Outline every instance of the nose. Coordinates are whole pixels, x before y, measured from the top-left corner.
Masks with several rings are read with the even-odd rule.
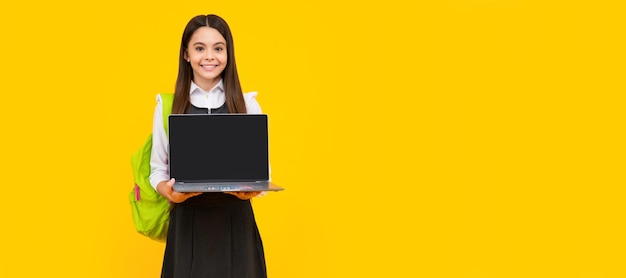
[[[210,50],[208,51],[206,51],[206,55],[205,55],[204,59],[210,61],[214,59],[214,56],[212,51]]]

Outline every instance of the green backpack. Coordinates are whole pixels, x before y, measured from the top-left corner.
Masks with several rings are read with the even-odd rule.
[[[152,134],[150,134],[145,142],[132,156],[131,161],[135,185],[133,190],[129,193],[129,198],[132,211],[132,216],[135,227],[138,232],[152,239],[162,242],[166,240],[169,221],[169,214],[171,207],[170,201],[154,190],[149,181],[150,171],[150,161],[152,145]],[[173,101],[173,94],[161,94],[163,113],[163,117],[164,127],[167,135],[168,129],[168,117],[171,112]]]

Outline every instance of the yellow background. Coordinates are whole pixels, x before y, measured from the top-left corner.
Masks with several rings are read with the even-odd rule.
[[[269,277],[626,277],[624,146],[624,8],[620,1],[444,0],[413,1],[167,1],[5,1],[0,6],[2,82],[1,120],[0,277],[158,277],[164,246],[134,233],[127,196],[132,186],[130,156],[150,132],[155,93],[173,91],[181,33],[188,19],[198,14],[216,13],[227,19],[233,31],[240,77],[245,91],[259,91],[259,101],[270,118],[272,179],[288,189],[253,201],[265,246]]]

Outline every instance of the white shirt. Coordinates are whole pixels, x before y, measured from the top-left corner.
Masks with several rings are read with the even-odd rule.
[[[152,136],[153,136],[152,143],[151,159],[150,163],[151,167],[150,182],[152,187],[156,188],[159,182],[170,179],[168,159],[169,155],[169,148],[168,141],[163,124],[162,103],[160,95],[157,95],[157,103],[154,114]],[[208,108],[208,109],[221,107],[225,102],[225,94],[222,79],[217,85],[207,92],[200,88],[192,81],[190,89],[190,100],[191,104],[199,108]],[[244,100],[248,114],[262,114],[261,108],[256,99],[257,92],[244,93]]]

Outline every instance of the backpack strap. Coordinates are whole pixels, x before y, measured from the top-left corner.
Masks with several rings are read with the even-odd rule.
[[[167,135],[168,133],[168,117],[171,113],[173,104],[174,96],[174,94],[160,94],[161,99],[162,103],[162,109],[164,128],[166,132]]]

